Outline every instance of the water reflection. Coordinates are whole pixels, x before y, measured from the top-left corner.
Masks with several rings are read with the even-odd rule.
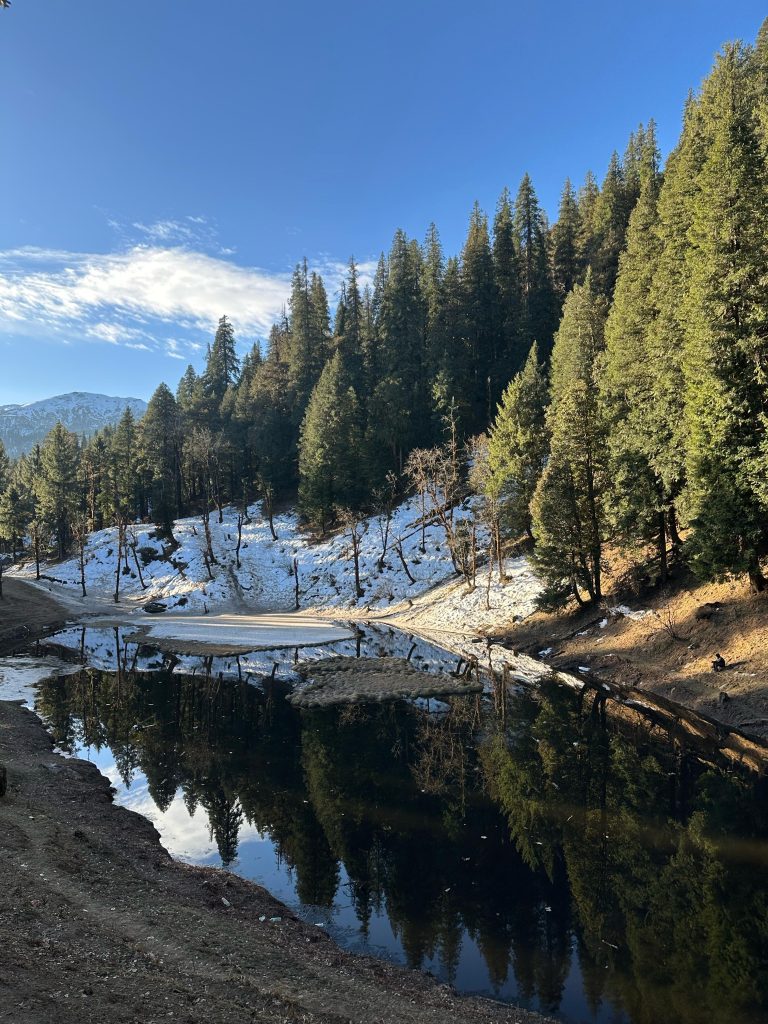
[[[537,701],[522,693],[511,696],[505,728],[479,698],[456,699],[429,709],[408,704],[298,712],[283,699],[298,657],[294,652],[263,652],[248,659],[179,659],[127,643],[124,636],[89,636],[77,632],[63,638],[95,667],[42,684],[38,700],[60,747],[92,757],[114,780],[120,800],[153,818],[172,852],[199,863],[222,863],[259,881],[314,922],[323,923],[351,948],[374,950],[434,972],[463,990],[484,992],[578,1022],[759,1024],[768,1011],[768,881],[765,782],[703,767],[683,749],[660,746],[611,722],[599,700],[545,684]],[[429,666],[455,668],[455,658],[400,634],[373,633],[344,644],[412,656]],[[311,659],[324,653],[310,650],[297,655]]]

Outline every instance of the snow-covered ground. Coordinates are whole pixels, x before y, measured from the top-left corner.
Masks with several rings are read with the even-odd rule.
[[[386,551],[382,552],[382,521],[374,517],[360,522],[359,572],[362,596],[357,596],[350,533],[341,531],[317,543],[301,529],[297,514],[290,511],[273,517],[277,538],[273,539],[260,505],[253,505],[243,526],[239,568],[236,560],[237,510],[227,507],[221,524],[214,512],[209,523],[216,564],[205,568],[205,532],[199,516],[175,522],[176,550],[168,554],[152,526],[132,526],[144,587],[131,550],[120,572],[120,608],[131,609],[150,600],[163,600],[171,612],[206,614],[214,612],[257,613],[286,612],[296,608],[297,581],[299,609],[356,618],[406,611],[432,627],[467,632],[497,626],[531,613],[540,586],[525,557],[509,560],[507,567],[508,582],[502,585],[494,575],[489,591],[487,570],[479,570],[475,589],[471,593],[454,571],[443,529],[433,520],[422,529],[420,502],[415,497],[400,504],[392,514]],[[43,566],[46,585],[56,594],[65,594],[73,610],[80,604],[83,611],[118,611],[112,601],[115,585],[117,538],[114,527],[91,534],[85,552],[86,601],[81,600],[79,559]],[[458,519],[470,517],[471,498],[454,513]],[[33,566],[29,563],[11,571],[23,577],[33,577]]]

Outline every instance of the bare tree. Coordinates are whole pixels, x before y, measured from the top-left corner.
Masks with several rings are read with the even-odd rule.
[[[120,576],[121,572],[121,564],[125,539],[126,524],[122,516],[119,513],[116,520],[117,534],[117,552],[116,563],[115,580],[114,603],[119,603]]]
[[[80,581],[82,597],[87,597],[85,574],[85,551],[88,535],[88,522],[86,518],[82,516],[78,516],[73,523],[73,535],[77,545],[80,574]]]
[[[263,474],[259,474],[257,479],[259,491],[262,499],[262,508],[263,514],[267,517],[271,534],[274,541],[279,540],[273,523],[274,509],[274,488],[272,484]]]
[[[360,517],[357,513],[350,509],[341,509],[340,514],[340,519],[351,541],[355,580],[355,591],[358,599],[364,597],[364,591],[361,585],[360,570],[360,546],[364,530]]]
[[[142,590],[148,589],[144,581],[141,567],[137,552],[138,542],[135,530],[132,526],[127,529],[127,543],[131,550]]]
[[[237,518],[237,542],[235,551],[236,555],[236,565],[239,570],[241,567],[240,552],[242,541],[242,529],[245,517],[243,513],[239,511]]]
[[[391,471],[386,474],[385,483],[382,487],[375,490],[373,495],[375,507],[378,511],[376,521],[381,540],[381,553],[377,563],[377,568],[379,572],[383,571],[388,543],[390,528],[398,487],[398,475]],[[424,549],[422,545],[422,554]]]

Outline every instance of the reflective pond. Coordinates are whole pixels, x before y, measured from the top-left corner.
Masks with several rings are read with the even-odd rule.
[[[177,657],[127,642],[120,631],[67,630],[53,641],[90,667],[40,684],[36,701],[60,748],[94,761],[115,786],[118,801],[150,817],[173,855],[194,863],[225,866],[263,885],[306,920],[325,927],[342,945],[430,971],[462,991],[483,993],[580,1024],[761,1024],[768,1019],[768,806],[764,779],[700,764],[692,753],[614,720],[603,699],[546,683],[537,694],[512,694],[502,722],[489,700],[474,697],[299,712],[285,701],[298,662],[337,653],[402,655],[426,670],[457,670],[456,657],[397,631],[367,628],[359,640],[304,650],[264,652],[237,659]]]

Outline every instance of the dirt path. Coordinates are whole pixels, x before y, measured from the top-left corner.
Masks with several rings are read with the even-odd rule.
[[[0,702],[0,758],[8,767],[9,791],[0,802],[0,951],[0,1020],[15,1024],[154,1024],[174,1019],[192,1024],[256,1021],[337,1024],[343,1022],[452,1024],[535,1024],[544,1018],[487,1001],[461,998],[426,975],[342,952],[320,929],[302,923],[261,888],[223,871],[190,868],[172,860],[160,845],[156,831],[146,819],[113,804],[108,783],[91,764],[54,755],[49,737],[35,715],[18,705]]]
[[[0,602],[0,652],[9,649],[21,641],[45,635],[63,625],[67,618],[71,617],[64,605],[34,586],[17,579],[5,576],[2,581],[3,596]]]

